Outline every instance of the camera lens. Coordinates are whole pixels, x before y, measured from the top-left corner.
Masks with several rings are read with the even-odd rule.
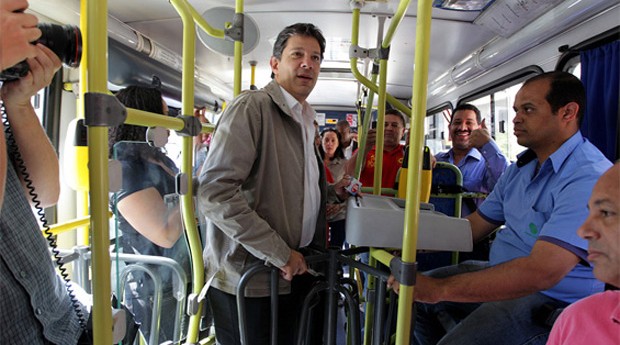
[[[66,25],[62,26],[48,23],[42,23],[37,26],[42,32],[41,37],[35,42],[40,43],[51,49],[61,60],[66,65],[73,68],[79,67],[82,51],[82,42],[81,33],[79,27],[70,25]]]
[[[45,23],[41,23],[37,26],[42,32],[41,37],[32,44],[40,43],[52,50],[60,59],[63,63],[69,67],[75,68],[79,67],[82,53],[82,38],[80,29],[76,26],[68,25],[63,26],[54,24]],[[0,72],[0,81],[8,81],[18,79],[25,76],[29,70],[29,66],[25,60],[16,65]]]

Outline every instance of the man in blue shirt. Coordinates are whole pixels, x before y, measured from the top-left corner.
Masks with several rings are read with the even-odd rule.
[[[449,126],[449,132],[453,147],[449,151],[440,153],[435,156],[438,161],[446,162],[456,165],[462,173],[464,190],[468,192],[475,192],[488,194],[492,191],[499,178],[504,172],[509,164],[508,160],[491,137],[478,108],[470,104],[460,104],[454,109]],[[472,252],[460,253],[459,261],[474,260],[488,260],[491,239],[487,238],[475,245]],[[484,199],[463,198],[461,216],[465,217],[474,212]],[[438,267],[438,263],[450,258],[449,253],[431,253],[430,255],[439,258],[443,255],[443,259],[436,259],[435,263],[431,264],[431,268]],[[421,268],[425,268],[422,257],[420,261]]]
[[[538,319],[541,309],[562,307],[579,299],[603,290],[603,284],[595,279],[587,259],[587,242],[577,236],[576,229],[588,216],[587,202],[596,180],[611,164],[598,149],[581,136],[579,128],[585,105],[585,91],[579,79],[566,72],[550,72],[528,79],[515,97],[514,133],[519,144],[530,148],[520,155],[516,164],[511,165],[501,177],[489,196],[476,212],[467,217],[471,224],[474,241],[480,240],[500,225],[506,226],[498,232],[492,247],[488,264],[469,262],[436,270],[424,275],[418,274],[415,289],[415,297],[417,310],[415,341],[419,344],[434,344],[441,340],[441,344],[544,344],[551,329]]]
[[[463,175],[463,186],[465,190],[471,192],[490,193],[493,189],[499,178],[506,169],[509,163],[507,159],[492,139],[478,108],[470,104],[461,104],[454,109],[449,128],[450,136],[453,146],[449,151],[439,153],[434,157],[441,162],[448,162],[457,166]],[[475,207],[469,207],[465,202],[463,206],[462,215],[466,216],[475,211]],[[480,205],[483,200],[475,200],[476,206]]]

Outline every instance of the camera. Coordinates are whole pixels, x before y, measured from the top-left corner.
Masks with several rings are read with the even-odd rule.
[[[79,67],[82,53],[82,39],[81,32],[78,26],[68,25],[59,25],[47,23],[41,23],[37,26],[42,32],[41,37],[32,44],[42,43],[56,54],[66,66],[74,68]],[[24,60],[16,65],[0,72],[0,81],[8,81],[18,79],[26,75],[30,69],[28,63]]]

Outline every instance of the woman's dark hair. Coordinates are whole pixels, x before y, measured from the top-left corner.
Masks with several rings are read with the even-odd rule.
[[[138,86],[130,86],[116,93],[116,98],[126,107],[150,112],[158,114],[164,114],[163,107],[163,101],[161,92],[158,88]],[[119,142],[123,141],[142,142],[146,142],[146,127],[126,124],[122,124],[111,128],[110,127],[108,137],[109,157],[112,158],[114,153],[114,145]],[[144,158],[157,156],[157,152],[161,150],[145,145],[127,145],[135,148],[141,152],[132,152],[132,154],[142,154]],[[124,152],[125,156],[130,152]]]
[[[345,157],[343,149],[341,145],[342,140],[340,134],[336,129],[332,128],[326,128],[320,134],[321,138],[323,138],[325,133],[330,132],[335,133],[337,137],[338,143],[338,145],[334,153],[334,156],[329,160],[331,161],[337,158],[344,159],[345,159]],[[325,159],[325,153],[321,144],[320,146],[319,144],[319,151],[322,159]]]

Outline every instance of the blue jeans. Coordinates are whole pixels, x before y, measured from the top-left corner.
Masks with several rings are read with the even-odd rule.
[[[413,343],[418,345],[435,344],[483,345],[487,344],[518,345],[526,345],[545,344],[551,328],[544,325],[536,320],[543,305],[550,304],[557,308],[563,307],[568,304],[538,293],[531,295],[516,299],[496,302],[472,303],[443,302],[435,304],[416,303],[416,322]],[[484,262],[468,261],[461,264],[437,269],[425,274],[435,277],[445,277],[460,273],[470,272],[483,269],[488,265]]]

